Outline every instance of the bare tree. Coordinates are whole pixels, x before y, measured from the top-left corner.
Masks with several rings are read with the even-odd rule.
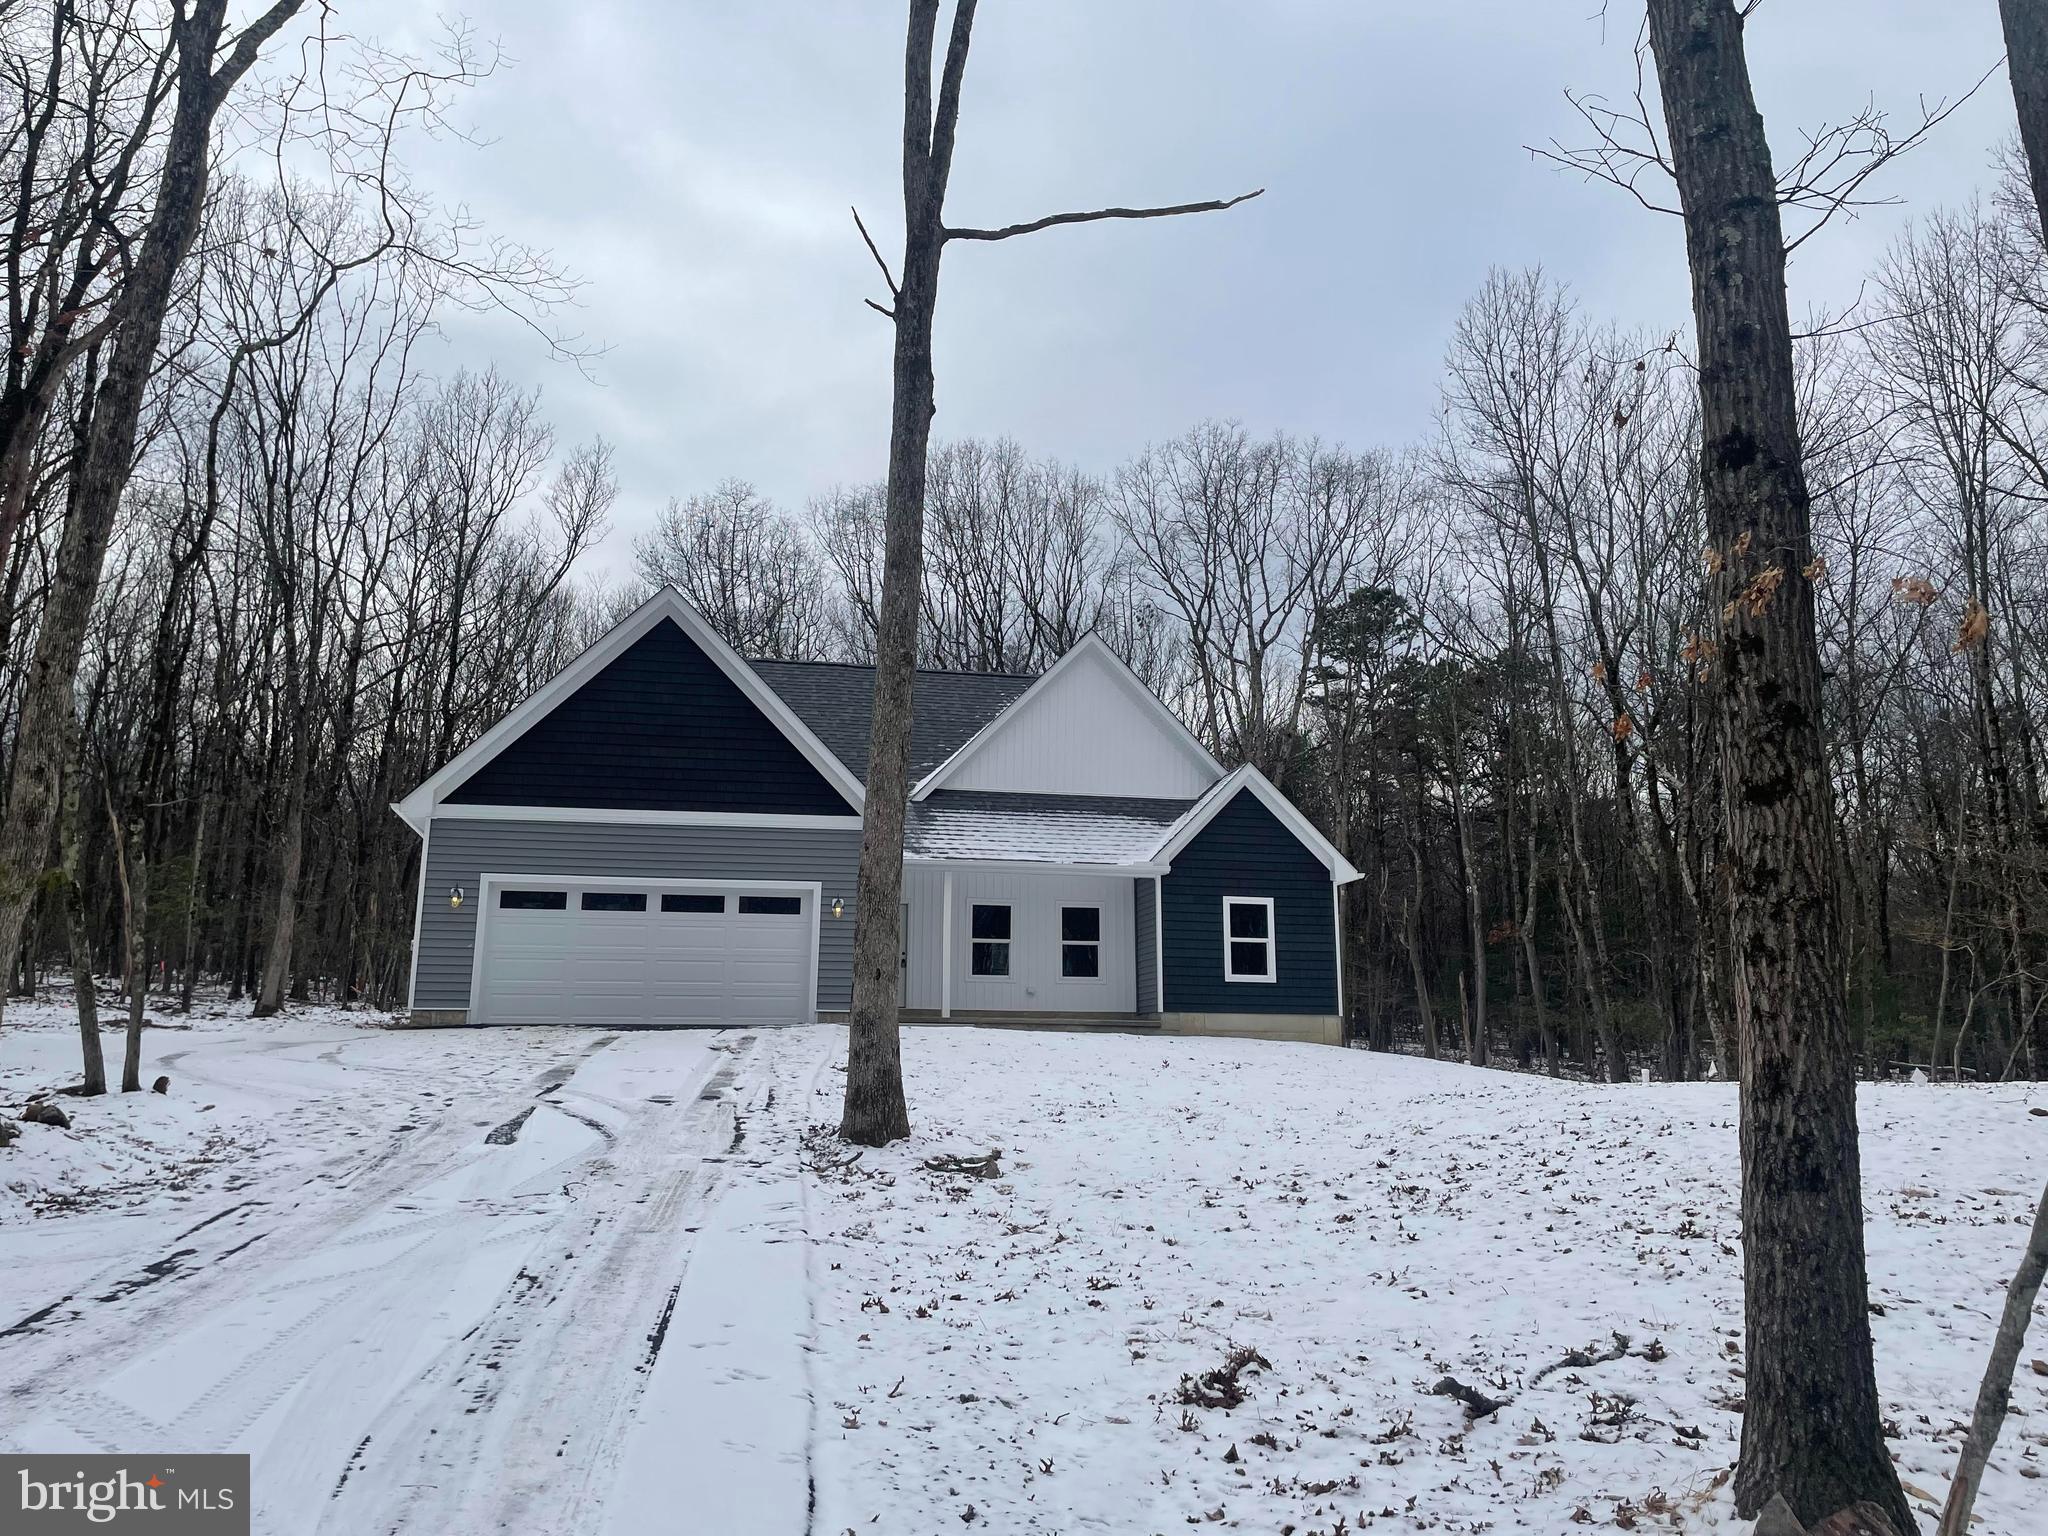
[[[925,488],[935,385],[932,368],[932,337],[942,251],[951,241],[998,241],[1060,225],[1223,210],[1252,196],[1155,208],[1116,208],[1056,214],[999,228],[952,227],[943,218],[976,0],[957,0],[934,103],[933,67],[939,0],[910,0],[906,46],[902,172],[905,234],[900,283],[867,239],[892,297],[889,305],[869,301],[895,325],[891,427],[883,570],[876,636],[876,671],[862,849],[858,877],[847,1085],[841,1133],[857,1143],[881,1146],[910,1132],[902,1085],[898,1023],[902,852],[909,783],[911,710],[922,583]]]
[[[634,540],[637,574],[650,585],[673,585],[682,592],[727,642],[744,655],[764,659],[807,660],[823,657],[830,641],[830,613],[824,572],[806,530],[743,481],[727,480],[708,494],[668,503],[651,530]]]
[[[1813,592],[1815,574],[1776,176],[1748,77],[1741,8],[1732,0],[1648,0],[1648,38],[1655,61],[1692,272],[1703,439],[1701,466],[1717,622],[1715,643],[1742,1066],[1741,1139],[1748,1375],[1736,1503],[1750,1516],[1778,1495],[1809,1525],[1863,1503],[1906,1533],[1915,1523],[1884,1445],[1871,1351],[1853,1067],[1842,985],[1840,898],[1832,786],[1821,726],[1821,673]]]

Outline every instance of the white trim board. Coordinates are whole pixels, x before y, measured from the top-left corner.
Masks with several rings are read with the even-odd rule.
[[[527,730],[663,620],[673,621],[848,801],[856,815],[864,805],[864,786],[784,702],[673,587],[663,587],[466,749],[392,808],[422,836],[427,819],[439,810],[444,796],[518,739]]]
[[[808,829],[858,831],[865,825],[860,815],[835,815],[683,811],[651,811],[595,808],[511,806],[488,804],[444,803],[431,809],[431,819],[610,824],[661,826],[701,826],[764,829]]]
[[[1045,860],[960,858],[906,854],[903,861],[906,866],[940,867],[950,869],[997,870],[1054,874],[1072,874],[1139,877],[1166,873],[1168,865],[1157,861],[1117,864]]]
[[[1140,708],[1148,712],[1165,733],[1202,771],[1215,778],[1223,777],[1224,769],[1177,716],[1145,685],[1100,637],[1091,632],[1080,640],[1012,702],[914,786],[910,799],[920,801],[954,777],[998,735],[1025,715],[1032,702],[1058,685],[1058,681],[1084,658],[1093,658],[1106,664],[1109,673]]]
[[[493,909],[491,897],[496,887],[527,886],[548,889],[567,887],[657,892],[667,890],[702,890],[754,894],[796,894],[809,897],[811,937],[805,1011],[810,1022],[818,1021],[817,995],[821,957],[822,891],[821,882],[670,878],[644,878],[556,873],[532,874],[487,872],[479,875],[467,1023],[489,1025],[490,1019],[480,1017],[486,924]]]
[[[1223,808],[1232,801],[1239,790],[1250,790],[1331,872],[1333,883],[1343,885],[1363,877],[1360,871],[1253,765],[1245,764],[1221,780],[1191,808],[1148,855],[1150,863],[1168,865]]]

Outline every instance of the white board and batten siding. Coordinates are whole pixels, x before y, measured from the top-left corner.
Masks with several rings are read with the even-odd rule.
[[[1137,1005],[1132,878],[962,867],[952,872],[951,956],[943,955],[944,869],[912,865],[905,873],[905,898],[909,911],[905,1007],[937,1011],[943,1004],[941,961],[950,960],[952,972],[951,1006],[954,1012],[1065,1013],[1097,1016],[1132,1013]],[[1005,978],[972,976],[972,907],[978,903],[1011,907],[1010,973]],[[1099,976],[1091,979],[1066,978],[1061,975],[1061,908],[1088,905],[1100,909]]]
[[[1015,704],[944,778],[944,788],[1193,800],[1206,791],[1218,776],[1215,766],[1162,716],[1164,711],[1114,660],[1091,648],[1047,680],[1047,686]]]

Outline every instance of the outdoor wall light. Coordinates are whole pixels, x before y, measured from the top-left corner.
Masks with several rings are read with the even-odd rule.
[[[465,898],[464,890],[459,887],[449,889],[449,904],[452,909],[459,910],[463,905]]]
[[[831,906],[831,915],[836,919],[843,917],[843,902],[841,898],[835,896]]]

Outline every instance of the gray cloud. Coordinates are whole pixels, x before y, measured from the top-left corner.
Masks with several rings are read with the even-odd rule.
[[[955,222],[1002,222],[1068,207],[1213,196],[1264,185],[1266,197],[1222,216],[1069,230],[947,253],[937,347],[941,436],[1003,433],[1099,470],[1207,415],[1363,443],[1401,443],[1428,429],[1450,322],[1489,266],[1541,264],[1572,285],[1590,311],[1660,331],[1689,326],[1680,230],[1619,194],[1531,160],[1524,144],[1582,137],[1562,90],[1628,91],[1637,6],[1612,0],[1604,27],[1587,0],[1115,0],[992,0],[979,12],[949,209]],[[498,0],[477,22],[512,61],[462,109],[486,145],[421,145],[411,158],[420,180],[503,234],[548,247],[586,282],[572,326],[610,348],[585,381],[508,323],[463,317],[449,328],[449,367],[489,360],[542,388],[565,440],[601,432],[618,443],[624,495],[600,565],[622,564],[630,537],[665,499],[740,475],[792,508],[819,489],[879,474],[888,431],[888,325],[859,302],[881,289],[845,210],[856,202],[891,259],[900,241],[895,174],[900,117],[901,4],[783,0]],[[1918,98],[1959,94],[2002,54],[1991,0],[1771,0],[1750,25],[1753,71],[1774,143],[1875,102],[1911,118]],[[1792,274],[1794,310],[1843,304],[1911,212],[1988,191],[2012,111],[2003,71],[1881,186],[1904,202],[1832,228],[1800,253]],[[367,0],[346,19],[363,36],[418,37],[420,12],[395,0]]]

